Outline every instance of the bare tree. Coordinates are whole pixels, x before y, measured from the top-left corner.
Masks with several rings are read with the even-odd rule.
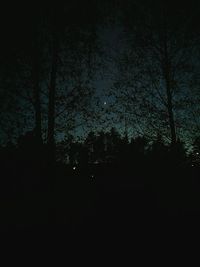
[[[187,96],[189,84],[191,80],[196,67],[194,61],[198,43],[193,29],[195,12],[191,18],[191,10],[186,7],[173,5],[165,3],[160,4],[156,1],[151,5],[136,1],[132,3],[128,1],[128,5],[124,9],[125,15],[123,20],[125,25],[123,38],[126,40],[122,46],[122,56],[118,64],[119,68],[118,78],[114,81],[114,91],[118,94],[120,90],[127,101],[133,105],[133,115],[136,119],[137,117],[144,118],[144,111],[148,122],[154,127],[163,128],[164,124],[169,128],[172,146],[177,140],[178,115],[181,109],[182,114],[188,111],[179,103],[183,102],[183,96]],[[134,11],[134,16],[131,12]]]

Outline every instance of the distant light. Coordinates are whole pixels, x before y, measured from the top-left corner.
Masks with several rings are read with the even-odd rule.
[[[74,165],[73,170],[76,170],[76,167]]]
[[[94,175],[91,175],[91,178],[94,179]]]
[[[196,152],[196,155],[199,155],[199,152]]]
[[[108,102],[104,102],[104,105],[108,104],[106,103]]]
[[[191,166],[194,167],[193,163]]]

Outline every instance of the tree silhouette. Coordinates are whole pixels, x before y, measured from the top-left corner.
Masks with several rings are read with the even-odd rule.
[[[169,130],[172,144],[176,143],[177,137],[177,128],[181,127],[182,118],[188,111],[185,104],[190,96],[189,88],[193,75],[198,69],[196,63],[191,59],[195,56],[198,45],[196,37],[191,30],[195,22],[195,18],[191,19],[190,9],[180,11],[179,6],[173,5],[169,3],[159,3],[154,0],[152,4],[127,1],[123,10],[124,14],[122,25],[124,28],[123,36],[126,42],[122,44],[121,53],[118,54],[117,74],[113,84],[112,94],[119,100],[117,105],[124,105],[127,111],[129,120],[133,117],[134,125],[139,125],[139,131],[143,129],[151,135],[150,129],[153,129],[154,133],[160,130],[164,134],[165,129]],[[130,9],[135,11],[135,16],[130,13]],[[185,22],[185,17],[189,18]]]

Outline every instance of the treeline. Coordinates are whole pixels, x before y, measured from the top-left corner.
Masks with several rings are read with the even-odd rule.
[[[200,147],[199,138],[196,138],[188,151],[183,141],[179,140],[173,146],[168,142],[162,138],[162,136],[158,134],[153,140],[143,136],[139,136],[128,138],[127,134],[120,134],[114,127],[108,132],[89,132],[85,140],[79,141],[75,141],[72,137],[57,144],[57,160],[61,162],[73,165],[79,165],[113,163],[124,165],[131,165],[132,167],[137,166],[137,164],[141,165],[147,163],[160,167],[159,163],[171,166],[183,166],[189,165],[193,167],[195,166],[199,166],[200,160]]]
[[[163,164],[170,166],[181,166],[188,165],[193,167],[195,166],[199,166],[200,160],[200,145],[199,138],[195,139],[189,151],[180,139],[172,147],[171,143],[163,139],[161,135],[158,134],[153,140],[143,136],[139,136],[128,138],[127,133],[121,134],[114,128],[111,128],[111,130],[106,132],[102,131],[96,132],[91,131],[84,139],[78,140],[71,136],[66,139],[56,143],[56,161],[66,165],[77,166],[84,166],[86,167],[91,164],[117,164],[135,166],[139,165],[152,164],[154,167]],[[39,143],[34,131],[31,131],[18,138],[17,144],[8,143],[8,144],[0,149],[1,161],[2,166],[11,164],[12,160],[18,162],[21,158],[21,163],[27,167],[27,164],[33,164],[32,169],[35,165],[36,170],[40,166],[49,166],[49,149],[48,144]]]
[[[80,142],[70,139],[58,143],[57,154],[58,160],[65,161],[70,164],[85,164],[114,163],[121,160],[121,163],[125,161],[130,162],[135,158],[139,159],[154,151],[158,153],[161,153],[168,150],[168,146],[164,144],[161,138],[150,144],[147,138],[138,136],[134,138],[128,139],[127,135],[122,135],[113,127],[110,132],[103,132],[103,131],[95,133],[91,131],[87,136],[84,141]]]

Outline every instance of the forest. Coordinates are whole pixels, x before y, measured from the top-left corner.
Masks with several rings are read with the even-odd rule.
[[[69,0],[60,2],[38,3],[33,1],[3,5],[1,10],[0,21],[1,40],[0,45],[0,231],[47,231],[51,228],[55,231],[81,233],[94,229],[106,230],[108,226],[123,227],[131,229],[144,226],[146,221],[146,232],[150,226],[156,228],[157,218],[174,218],[200,216],[200,71],[200,3],[192,0],[186,3],[182,1],[130,0],[91,1]]]

